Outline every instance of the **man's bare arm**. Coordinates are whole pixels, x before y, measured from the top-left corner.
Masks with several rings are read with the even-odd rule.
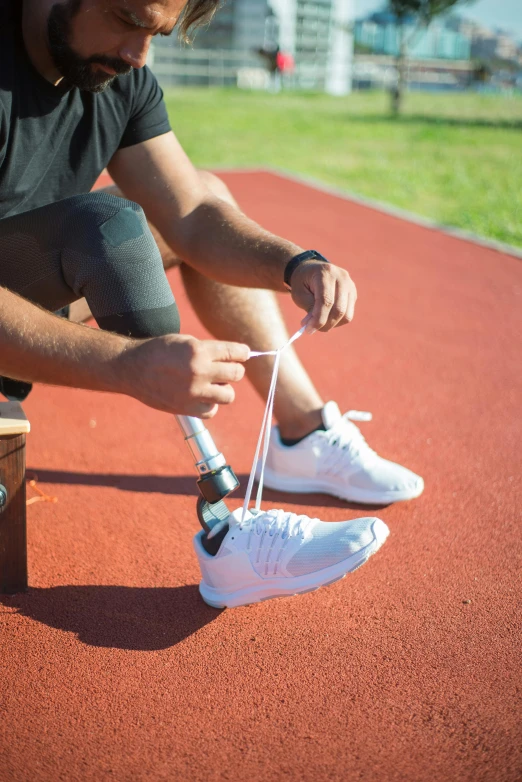
[[[290,259],[303,251],[302,247],[268,232],[233,207],[210,192],[172,133],[168,133],[139,144],[117,151],[109,166],[109,171],[124,194],[142,206],[147,216],[179,258],[207,277],[236,286],[265,288],[277,291],[285,290],[283,283],[284,268]],[[311,331],[319,329],[325,331],[352,321],[357,294],[355,286],[346,269],[316,260],[309,260],[299,266],[292,275],[292,298],[295,304],[308,313],[301,322]]]
[[[37,306],[4,288],[0,288],[0,374],[19,380],[104,391],[122,391],[115,365],[130,342],[124,337],[70,323]]]
[[[72,323],[57,317],[0,286],[0,375],[23,381],[127,394],[152,407],[169,413],[209,418],[214,416],[220,404],[230,404],[234,399],[233,383],[238,382],[245,375],[242,363],[248,359],[249,351],[247,345],[209,340],[198,340],[190,336],[174,335],[138,340]]]
[[[239,211],[215,196],[205,185],[173,134],[168,133],[137,145],[119,150],[109,164],[109,171],[117,184],[127,197],[139,203],[170,247],[189,265],[208,276],[222,282],[247,287],[260,287],[283,291],[283,269],[290,259],[303,250],[300,246],[270,233]]]

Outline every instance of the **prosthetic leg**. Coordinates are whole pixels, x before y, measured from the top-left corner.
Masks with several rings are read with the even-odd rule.
[[[205,534],[202,540],[202,545],[209,554],[215,555],[228,531],[228,524],[225,523],[231,513],[223,500],[239,487],[239,482],[231,467],[227,464],[224,456],[218,451],[210,434],[201,420],[195,417],[181,416],[176,417],[195,462],[195,466],[199,476],[197,483],[201,495],[197,502],[197,515]],[[220,530],[212,536],[212,530],[219,524]]]

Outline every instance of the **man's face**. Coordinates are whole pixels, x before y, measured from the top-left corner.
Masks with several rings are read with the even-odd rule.
[[[118,75],[127,74],[134,68],[141,68],[145,63],[152,37],[157,34],[170,35],[187,0],[66,0],[52,6],[47,23],[47,32],[49,51],[56,67],[69,85],[91,92],[100,92],[110,85]]]

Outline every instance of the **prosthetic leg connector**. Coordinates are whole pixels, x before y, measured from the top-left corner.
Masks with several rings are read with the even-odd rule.
[[[200,476],[197,483],[201,495],[198,499],[197,506],[198,519],[206,534],[201,542],[208,553],[214,554],[218,551],[220,544],[228,529],[226,522],[230,514],[224,499],[239,487],[239,482],[231,467],[227,464],[224,456],[218,451],[210,434],[200,419],[184,416],[176,416],[195,462],[196,468]],[[211,531],[216,528],[214,535]]]

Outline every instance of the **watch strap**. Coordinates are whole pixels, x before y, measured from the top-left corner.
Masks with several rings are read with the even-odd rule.
[[[293,257],[287,264],[284,271],[284,283],[286,288],[290,290],[291,288],[291,277],[297,266],[306,261],[311,260],[318,260],[325,263],[331,263],[325,257],[315,250],[307,250]]]

